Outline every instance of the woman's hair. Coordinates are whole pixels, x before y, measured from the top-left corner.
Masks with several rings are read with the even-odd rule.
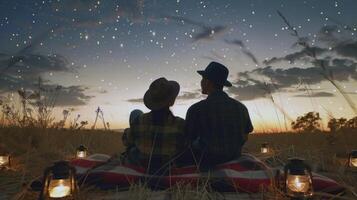
[[[132,125],[137,118],[144,113],[140,110],[138,109],[133,110],[130,114],[129,120],[129,124]]]

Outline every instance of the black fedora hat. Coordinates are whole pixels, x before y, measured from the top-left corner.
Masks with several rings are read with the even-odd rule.
[[[225,86],[230,87],[233,85],[226,79],[228,78],[229,70],[223,65],[219,63],[215,62],[211,62],[206,68],[203,72],[203,70],[196,71],[205,78],[213,82],[218,85],[222,85]]]
[[[152,82],[149,88],[146,92],[143,99],[144,101],[145,106],[151,110],[158,110],[167,107],[169,107],[171,102],[176,99],[180,89],[180,85],[175,81],[169,81],[166,79],[162,77]]]

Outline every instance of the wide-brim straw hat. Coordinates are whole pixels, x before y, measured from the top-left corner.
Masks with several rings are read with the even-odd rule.
[[[149,88],[146,92],[144,96],[144,102],[145,106],[151,110],[159,110],[166,107],[169,107],[171,103],[175,100],[178,94],[180,89],[180,85],[175,81],[169,81],[165,78],[162,77],[152,82]]]

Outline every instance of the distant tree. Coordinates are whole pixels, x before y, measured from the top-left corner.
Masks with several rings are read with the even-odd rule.
[[[345,127],[349,129],[357,129],[357,116],[353,118],[352,118],[345,123]]]
[[[291,125],[294,130],[310,132],[315,132],[319,130],[320,125],[320,121],[321,119],[318,112],[308,112],[303,116],[299,116],[296,121],[292,122]]]
[[[331,118],[328,123],[328,127],[330,130],[330,132],[335,132],[343,129],[346,128],[347,123],[347,119],[345,118],[341,118],[337,119],[335,118]]]

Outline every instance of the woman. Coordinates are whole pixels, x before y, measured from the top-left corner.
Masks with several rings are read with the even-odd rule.
[[[128,134],[128,144],[133,145],[139,150],[139,159],[142,166],[146,167],[148,174],[165,174],[167,168],[175,155],[182,150],[184,127],[184,120],[181,118],[173,115],[169,108],[174,105],[175,101],[180,89],[180,87],[178,83],[174,81],[169,81],[164,78],[159,78],[151,83],[151,84],[144,96],[144,103],[147,108],[151,110],[151,112],[145,113],[135,119],[130,128],[130,134]]]

